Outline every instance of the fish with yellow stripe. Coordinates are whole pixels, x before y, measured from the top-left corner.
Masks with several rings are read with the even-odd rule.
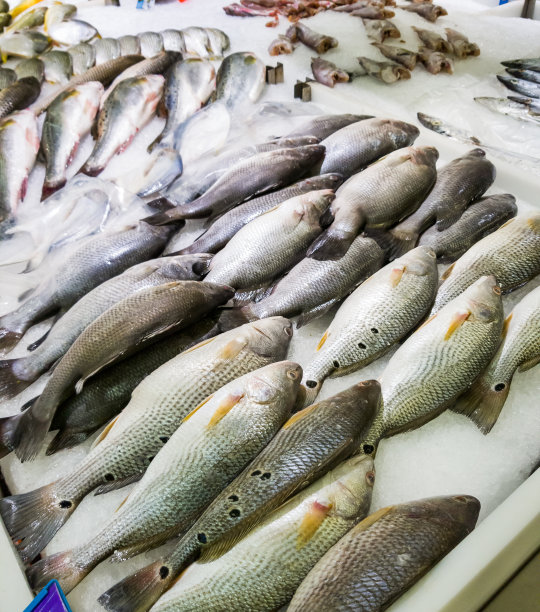
[[[232,381],[207,398],[185,417],[181,425],[159,452],[140,482],[101,530],[86,543],[72,550],[55,554],[29,567],[28,574],[32,587],[37,591],[53,576],[59,580],[64,590],[69,591],[102,560],[114,552],[120,560],[158,546],[186,529],[193,522],[206,506],[273,437],[289,415],[295,403],[301,380],[301,367],[293,362],[285,361],[266,366]],[[307,527],[306,538],[311,536]]]

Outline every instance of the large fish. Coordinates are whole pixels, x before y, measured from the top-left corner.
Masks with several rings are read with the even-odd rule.
[[[318,344],[316,353],[305,369],[306,402],[311,403],[320,391],[326,377],[344,375],[363,367],[380,357],[417,325],[433,303],[437,289],[438,277],[435,255],[430,248],[420,247],[376,272],[347,298],[336,313],[329,327]]]
[[[321,223],[335,194],[330,190],[321,190],[307,193],[288,200],[245,225],[212,260],[207,278],[211,282],[226,283],[238,290],[259,288],[275,279],[299,260],[316,236],[320,234],[322,227]]]
[[[178,219],[199,218],[223,213],[253,196],[289,184],[304,175],[323,158],[325,149],[322,145],[308,145],[299,147],[281,149],[260,153],[239,161],[231,167],[199,198],[148,218],[148,222],[159,225],[169,223]]]
[[[21,110],[26,108],[34,102],[39,96],[41,89],[41,84],[34,76],[27,76],[21,78],[3,89],[0,93],[0,120],[17,110]]]
[[[190,566],[172,588],[162,596],[152,608],[154,612],[178,612],[196,610],[215,611],[232,608],[238,612],[272,612],[287,603],[309,571],[327,550],[332,546],[368,513],[374,479],[373,462],[369,457],[359,456],[348,460],[269,515],[234,547],[217,559],[209,561],[203,560]]]
[[[216,90],[215,99],[223,103],[228,108],[232,110],[247,103],[253,103],[257,101],[262,93],[265,84],[266,68],[264,63],[254,54],[250,52],[238,52],[229,55],[222,61],[216,77]]]
[[[419,427],[437,416],[454,403],[486,366],[499,345],[503,326],[503,309],[500,289],[493,275],[479,279],[410,336],[391,358],[381,376],[383,404],[363,445],[364,452],[372,452],[381,437],[387,437]]]
[[[462,292],[481,276],[494,274],[504,294],[525,284],[540,272],[540,213],[528,216],[518,216],[508,221],[497,230],[476,243],[443,273],[442,278],[443,282],[438,293],[432,310],[432,314],[437,312],[446,304]]]
[[[93,176],[100,174],[108,163],[117,153],[122,152],[128,147],[137,133],[154,115],[161,96],[164,82],[164,77],[160,75],[149,75],[141,77],[135,77],[123,80],[115,88],[99,113],[96,124],[96,143],[94,149],[82,169],[83,173]]]
[[[435,182],[438,151],[432,147],[409,147],[395,151],[365,170],[354,175],[339,188],[331,208],[334,219],[333,223],[314,243],[308,251],[308,255],[317,259],[338,259],[344,254],[356,236],[363,227],[374,229],[386,229],[416,210]]]
[[[380,399],[380,385],[375,381],[365,381],[299,412],[288,421],[264,450],[228,487],[223,490],[179,542],[173,552],[129,576],[102,595],[99,600],[108,611],[147,610],[175,580],[178,575],[199,551],[215,556],[226,550],[254,525],[298,491],[322,476],[356,451],[359,442],[372,421]]]
[[[47,197],[65,185],[67,178],[66,170],[72,162],[82,138],[88,134],[92,126],[99,107],[99,102],[104,90],[102,83],[94,81],[82,84],[59,95],[48,108],[42,132],[41,146],[45,159],[46,169],[45,180],[42,191],[42,199]]]
[[[488,433],[495,424],[509,394],[511,382],[516,371],[522,372],[530,369],[540,363],[540,287],[537,287],[522,299],[515,307],[505,321],[502,344],[486,369],[474,382],[471,388],[459,399],[455,410],[470,417],[484,433]]]
[[[316,137],[321,140],[328,138],[332,134],[349,125],[367,119],[374,118],[370,115],[339,114],[335,115],[319,115],[302,123],[295,129],[287,134],[287,137],[306,135],[311,135]]]
[[[58,266],[40,287],[31,292],[29,299],[25,299],[17,309],[0,318],[0,348],[4,349],[11,348],[16,344],[30,326],[61,310],[66,310],[88,292],[103,282],[122,272],[131,266],[156,256],[162,251],[171,233],[170,229],[156,228],[143,222],[134,227],[122,231],[99,234],[90,238],[63,259]],[[6,393],[5,385],[0,371],[0,393]]]
[[[112,517],[91,539],[76,548],[50,556],[31,566],[27,574],[32,588],[38,592],[53,574],[65,592],[69,592],[101,561],[113,553],[122,559],[155,547],[187,529],[211,501],[271,440],[288,417],[295,403],[301,379],[301,367],[296,363],[285,361],[266,366],[230,382],[206,399],[187,416],[172,437],[158,453],[141,480]]]
[[[16,212],[26,194],[29,175],[34,165],[39,148],[39,139],[37,122],[34,114],[27,110],[14,113],[0,121],[0,222]]]
[[[309,611],[314,612],[343,612],[354,610],[365,612],[379,612],[387,608],[474,529],[480,509],[480,502],[472,496],[460,495],[430,498],[383,508],[369,516],[352,529],[320,559],[299,587],[288,608],[289,612]]]
[[[87,494],[99,486],[101,492],[116,489],[139,479],[153,458],[177,429],[185,416],[206,398],[228,382],[248,372],[284,358],[293,332],[290,321],[277,317],[244,326],[202,342],[167,362],[142,381],[132,394],[131,400],[123,411],[102,433],[93,449],[81,463],[61,479],[30,492],[6,498],[0,501],[1,514],[11,536],[18,541],[17,547],[23,559],[29,562],[44,548]]]

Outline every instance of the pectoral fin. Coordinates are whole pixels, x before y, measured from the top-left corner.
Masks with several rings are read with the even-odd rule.
[[[299,528],[296,543],[296,548],[300,549],[306,545],[313,537],[321,526],[331,510],[333,506],[332,502],[324,503],[315,500],[304,516]]]
[[[470,311],[464,311],[462,312],[458,312],[454,314],[451,321],[444,338],[445,341],[449,340],[452,336],[463,324],[470,316]]]
[[[210,420],[206,428],[209,429],[217,425],[232,408],[237,405],[244,396],[244,394],[231,394],[222,401],[213,415]]]
[[[327,339],[328,335],[328,330],[327,330],[322,337],[318,344],[316,348],[316,351],[319,351],[325,343]]]

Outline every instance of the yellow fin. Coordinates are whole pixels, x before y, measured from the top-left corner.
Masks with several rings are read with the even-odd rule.
[[[319,403],[313,404],[309,406],[298,412],[289,418],[282,428],[287,429],[293,425],[293,424],[302,419],[309,414],[318,407]]]
[[[504,339],[506,337],[508,330],[509,325],[513,315],[513,313],[510,313],[506,319],[504,320],[502,332],[502,338]]]
[[[123,500],[120,504],[115,511],[116,512],[118,512],[120,509],[125,503],[129,497],[129,493]]]
[[[296,544],[296,548],[299,549],[306,545],[312,538],[325,520],[333,506],[332,503],[325,504],[315,500],[303,518],[299,528]]]
[[[11,10],[9,12],[13,18],[14,18],[28,9],[42,1],[43,0],[25,0]]]
[[[445,270],[441,276],[441,280],[445,280],[449,277],[453,270],[455,266],[455,262],[454,262]]]
[[[318,344],[316,348],[316,351],[319,351],[325,343],[327,339],[328,335],[328,330],[327,330],[322,337]]]
[[[244,397],[244,393],[240,394],[231,394],[224,399],[220,404],[207,425],[207,430],[213,427],[222,420],[225,415]]]
[[[391,286],[395,288],[399,283],[406,269],[406,266],[400,266],[392,269],[390,275],[390,282]]]
[[[182,421],[182,423],[188,420],[203,406],[214,397],[214,394],[211,394],[202,402],[186,415]]]
[[[186,354],[194,351],[214,341],[216,337],[212,337],[199,343],[192,347],[182,352],[182,354]]]
[[[444,338],[445,341],[449,340],[452,336],[463,324],[469,317],[471,313],[468,311],[464,311],[462,312],[458,312],[454,314]]]
[[[235,358],[247,344],[246,340],[234,339],[229,342],[220,350],[219,354],[219,358],[229,360]]]
[[[431,316],[420,325],[416,330],[417,332],[433,320],[438,316],[438,313],[435,314]]]
[[[394,509],[394,506],[389,506],[380,509],[373,513],[368,516],[355,526],[354,529],[355,532],[362,532],[366,530],[379,520],[385,515]]]
[[[120,415],[119,415],[113,419],[104,429],[98,437],[94,442],[92,448],[96,446],[106,438],[117,421],[119,419]]]

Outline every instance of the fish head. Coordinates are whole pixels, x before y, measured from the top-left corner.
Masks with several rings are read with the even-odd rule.
[[[463,158],[472,159],[478,159],[485,158],[486,154],[484,150],[480,148],[474,148],[461,158],[459,159],[465,159]]]
[[[159,266],[160,273],[164,278],[179,279],[198,280],[207,273],[209,265],[213,256],[212,254],[189,254],[187,255],[181,255],[159,258],[155,261]]]
[[[293,333],[292,322],[285,318],[280,316],[276,316],[249,323],[237,328],[238,332],[247,336],[247,340],[251,351],[258,355],[277,361],[284,359],[288,349]]]
[[[323,159],[326,149],[324,145],[318,144],[312,144],[308,145],[291,148],[292,158],[303,165],[307,167],[314,165]]]
[[[235,290],[229,286],[210,282],[188,281],[172,281],[174,282],[169,284],[177,283],[178,285],[190,283],[194,292],[198,292],[203,298],[205,303],[208,302],[213,302],[216,306],[224,304],[234,296]]]
[[[387,120],[392,127],[393,128],[390,133],[391,138],[394,140],[396,147],[401,147],[411,145],[418,137],[420,133],[418,128],[414,125],[403,121],[391,119],[393,120]]]
[[[280,361],[256,370],[250,378],[245,394],[257,404],[269,404],[279,402],[284,399],[285,403],[292,407],[294,403],[299,390],[302,377],[302,369],[300,365],[291,361]]]
[[[465,299],[466,307],[469,312],[468,321],[475,322],[486,324],[502,321],[503,313],[501,290],[494,275],[483,276],[474,283],[462,294]]]
[[[423,147],[410,147],[409,152],[410,158],[413,163],[420,166],[421,165],[430,167],[434,169],[439,156],[439,152],[435,147],[429,146]]]
[[[481,505],[478,499],[469,495],[454,495],[452,496],[442,496],[424,499],[404,504],[398,507],[400,512],[409,518],[414,519],[425,519],[443,525],[446,530],[453,531],[464,532],[462,538],[472,530],[476,524]]]
[[[327,399],[320,402],[320,406],[327,405],[332,412],[334,421],[341,420],[348,423],[349,431],[350,436],[360,437],[371,424],[380,406],[382,397],[380,383],[376,380],[364,380],[342,391]]]

